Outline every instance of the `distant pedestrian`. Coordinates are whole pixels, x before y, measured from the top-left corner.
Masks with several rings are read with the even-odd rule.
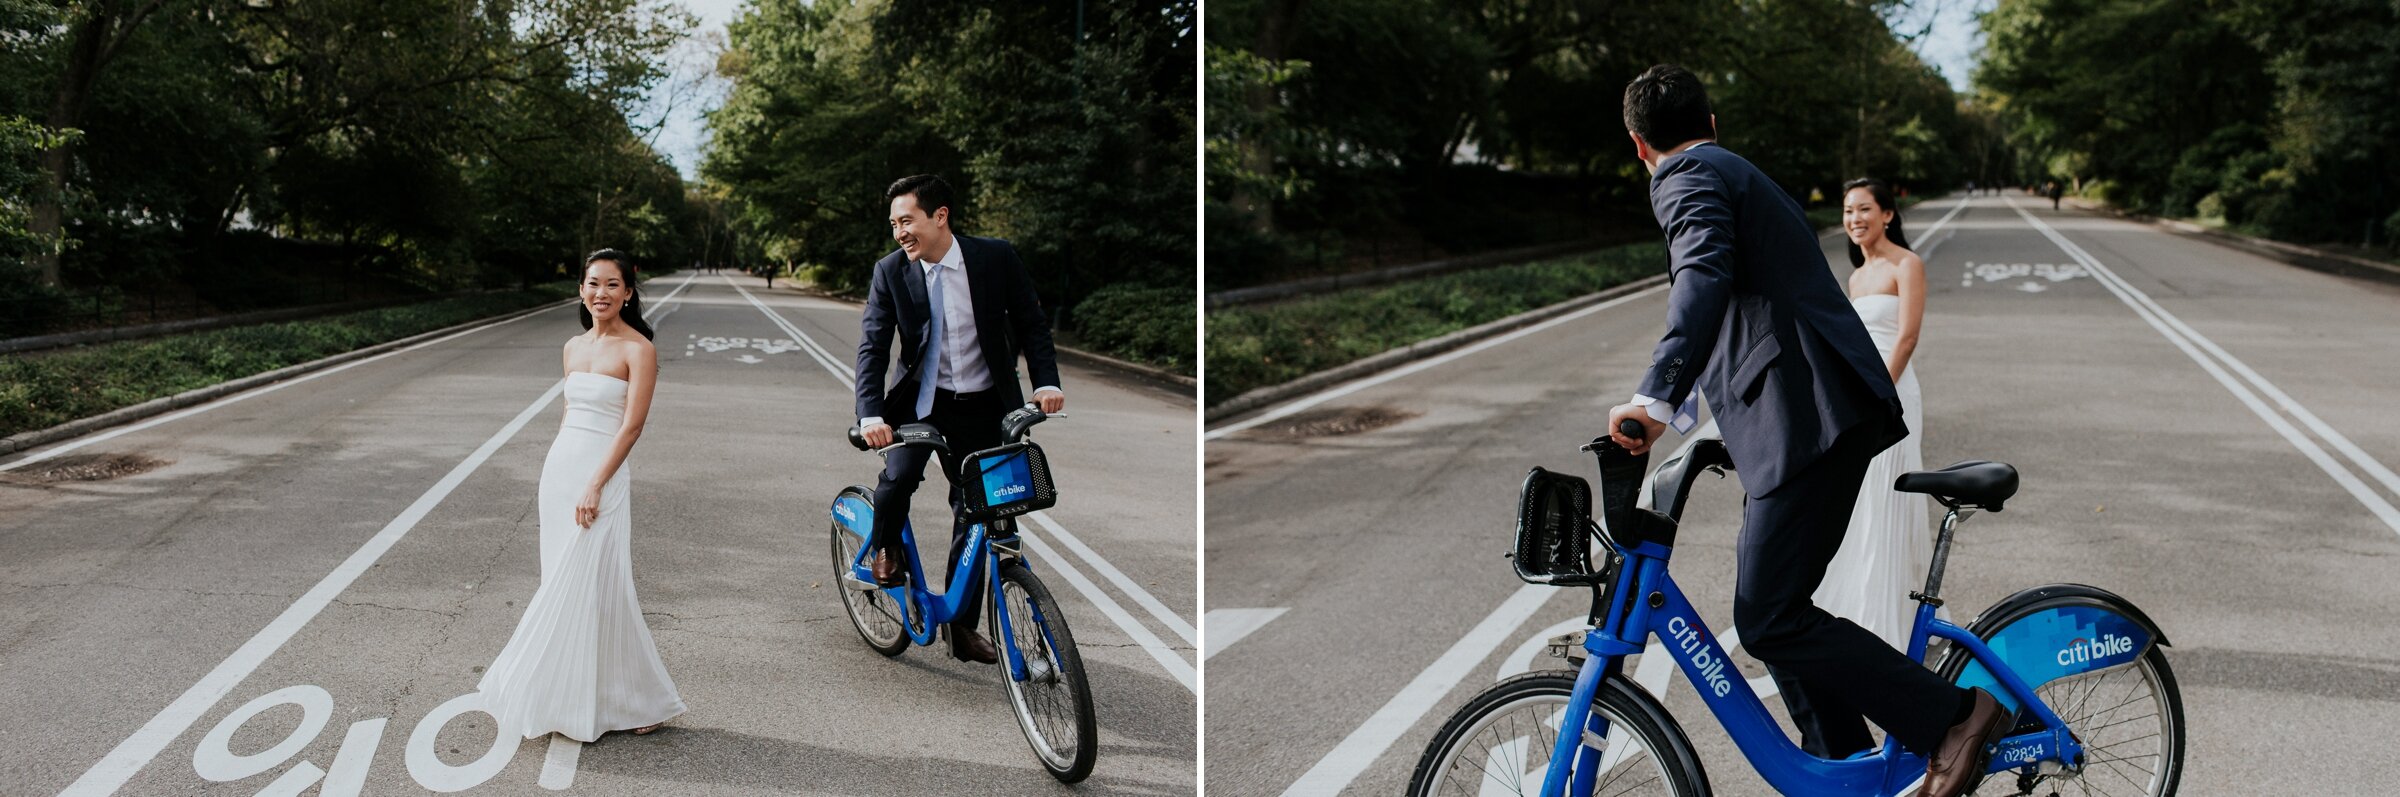
[[[2054,180],[2050,182],[2047,193],[2053,204],[2053,211],[2059,210],[2064,188],[2062,183]]]

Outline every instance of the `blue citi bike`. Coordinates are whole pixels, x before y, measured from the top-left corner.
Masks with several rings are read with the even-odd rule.
[[[842,489],[831,504],[831,552],[844,608],[858,634],[875,652],[894,658],[912,644],[933,645],[940,625],[959,615],[974,561],[985,563],[988,633],[997,646],[1007,700],[1039,762],[1059,782],[1076,783],[1089,776],[1097,754],[1097,728],[1086,672],[1064,614],[1022,554],[1014,517],[1054,505],[1057,497],[1042,451],[1029,440],[1031,427],[1051,418],[1029,404],[1002,419],[1003,445],[956,458],[937,456],[935,461],[957,460],[953,483],[977,488],[960,491],[959,519],[972,522],[959,560],[950,564],[951,579],[940,594],[927,590],[912,527],[903,526],[901,539],[909,578],[903,587],[877,587],[868,569],[874,512],[873,489],[858,484]],[[883,455],[913,445],[948,454],[948,441],[929,423],[897,426],[892,445],[872,450],[855,426],[848,432],[852,446]]]
[[[1577,667],[1515,676],[1482,691],[1442,727],[1415,767],[1409,795],[1706,795],[1711,789],[1695,749],[1659,699],[1625,676],[1625,662],[1655,634],[1661,644],[1649,654],[1670,656],[1760,777],[1783,794],[1885,796],[1915,794],[1928,762],[1887,738],[1879,748],[1836,761],[1806,753],[1785,733],[1677,586],[1668,571],[1682,509],[1699,474],[1733,467],[1721,439],[1690,439],[1658,468],[1647,508],[1636,505],[1649,455],[1631,455],[1604,436],[1582,447],[1600,460],[1601,524],[1593,522],[1592,487],[1579,477],[1533,468],[1523,486],[1513,558],[1518,575],[1527,582],[1591,589],[1590,629],[1551,640],[1549,651]],[[1963,628],[1936,616],[1946,559],[1959,523],[1979,510],[1998,512],[2018,487],[2018,474],[2005,463],[1970,461],[1900,476],[1895,489],[1930,495],[1946,508],[1919,603],[1907,653],[1924,663],[1931,637],[1947,643],[1933,669],[1958,685],[1984,688],[2015,714],[2015,727],[1987,748],[1981,793],[2171,795],[2177,789],[2184,752],[2184,717],[2176,681],[2163,652],[2168,639],[2137,606],[2096,586],[2058,584],[2027,589],[1996,603]],[[1641,427],[1627,420],[1623,433],[1639,439]]]

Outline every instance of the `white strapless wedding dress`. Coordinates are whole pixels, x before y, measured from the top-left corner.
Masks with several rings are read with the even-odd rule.
[[[1906,595],[1922,587],[1934,544],[1926,497],[1891,489],[1900,474],[1924,468],[1920,445],[1925,429],[1918,383],[1912,363],[1895,383],[1910,434],[1871,460],[1842,543],[1813,599],[1818,606],[1837,616],[1847,618],[1905,651],[1917,606]],[[1879,351],[1888,358],[1898,340],[1900,303],[1898,295],[1871,294],[1854,298],[1853,304]]]
[[[667,720],[686,710],[657,652],[637,599],[630,558],[630,460],[602,488],[597,522],[587,529],[575,524],[575,506],[594,471],[605,461],[624,417],[627,383],[611,376],[574,371],[565,379],[565,421],[544,463],[537,499],[540,525],[540,582],[511,638],[477,685],[502,730],[530,738],[553,732],[587,743],[608,731],[642,727]]]

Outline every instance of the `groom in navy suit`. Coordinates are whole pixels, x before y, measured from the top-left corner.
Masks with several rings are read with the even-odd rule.
[[[1816,238],[1797,203],[1750,162],[1716,144],[1715,120],[1699,78],[1679,67],[1664,65],[1647,70],[1626,88],[1623,116],[1639,157],[1651,170],[1652,209],[1668,241],[1671,286],[1667,330],[1632,401],[1612,409],[1607,424],[1618,445],[1643,453],[1670,421],[1685,432],[1696,415],[1694,388],[1705,394],[1748,497],[1739,541],[1734,620],[1744,647],[1769,667],[1811,754],[1835,760],[1872,747],[1862,715],[1932,762],[1923,795],[1951,797],[1981,778],[1984,746],[2003,735],[2011,722],[1992,695],[1951,685],[1865,629],[1818,608],[1811,599],[1840,545],[1870,459],[1908,434],[1892,381],[1862,322],[1833,279]],[[1623,419],[1639,421],[1647,434],[1637,441],[1616,431]]]
[[[1008,241],[953,234],[957,206],[950,186],[938,176],[920,175],[897,180],[886,192],[893,238],[900,247],[874,265],[856,360],[856,410],[864,439],[877,448],[891,444],[894,424],[931,423],[948,442],[944,475],[955,471],[957,458],[1001,444],[1000,422],[1005,414],[1025,402],[1015,363],[1021,354],[1037,387],[1034,398],[1044,413],[1059,413],[1064,403],[1050,330],[1022,261]],[[906,582],[898,554],[900,532],[931,454],[914,446],[890,453],[876,489],[871,574],[884,587]],[[986,575],[977,560],[958,614],[947,626],[954,657],[970,661],[996,663],[996,648],[975,629]],[[954,523],[950,562],[957,562],[966,540],[965,526]],[[898,338],[898,380],[885,388],[894,339]],[[959,486],[953,483],[950,498],[954,511],[959,501]]]

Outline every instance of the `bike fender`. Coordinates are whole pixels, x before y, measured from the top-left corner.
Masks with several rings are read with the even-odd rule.
[[[2166,639],[2147,616],[2125,599],[2101,589],[2081,585],[2054,585],[2026,590],[2000,602],[1977,618],[1968,628],[2031,687],[2128,665],[2147,653],[2152,644],[2166,645]],[[1980,662],[1962,657],[1943,669],[1962,687],[1982,687],[2010,703],[1996,677]]]
[[[845,492],[837,497],[831,507],[831,513],[836,521],[845,528],[864,537],[872,537],[874,510],[871,502],[849,492]]]

